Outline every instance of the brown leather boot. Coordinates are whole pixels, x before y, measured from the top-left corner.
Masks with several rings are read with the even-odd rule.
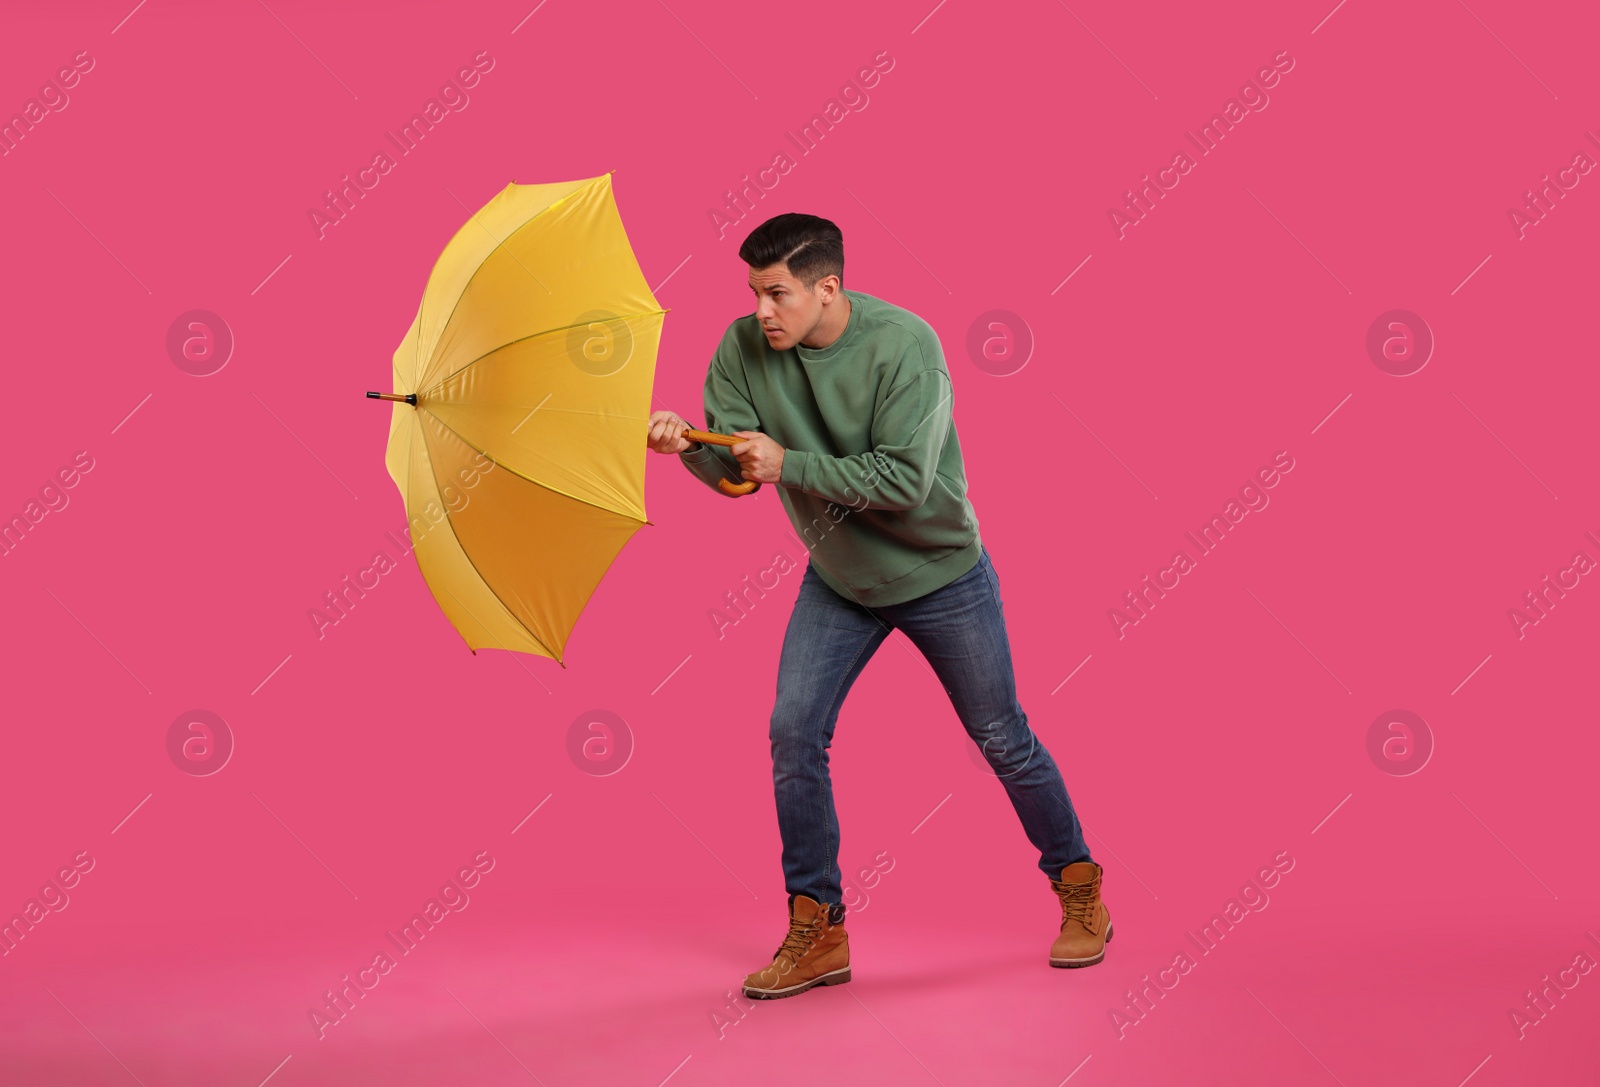
[[[1100,898],[1103,869],[1092,861],[1082,861],[1064,866],[1060,879],[1050,881],[1061,902],[1063,915],[1060,931],[1050,949],[1049,966],[1072,968],[1093,965],[1102,961],[1106,945],[1112,937],[1113,931],[1108,910]]]
[[[805,895],[793,895],[790,905],[789,933],[777,950],[771,965],[748,975],[743,982],[743,995],[756,999],[775,999],[799,994],[816,985],[835,985],[850,981],[848,937],[843,926],[845,907],[841,902],[825,906]]]

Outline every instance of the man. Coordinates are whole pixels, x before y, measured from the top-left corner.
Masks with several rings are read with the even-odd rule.
[[[1100,963],[1113,928],[1099,892],[1103,869],[1092,860],[1059,770],[1018,703],[996,572],[980,539],[952,414],[952,386],[937,335],[923,319],[868,294],[843,289],[843,237],[834,222],[793,212],[768,219],[740,247],[756,310],[730,323],[711,362],[704,387],[705,429],[744,439],[727,449],[682,438],[689,424],[674,412],[658,411],[649,418],[649,448],[674,455],[713,489],[721,479],[778,485],[782,503],[811,555],[784,638],[769,731],[783,870],[789,897],[789,932],[768,966],[744,978],[746,997],[777,998],[851,980],[838,855],[839,839],[827,754],[840,708],[853,682],[891,630],[900,628],[931,664],[962,722],[1004,787],[1062,905],[1063,920],[1050,950],[1050,966],[1077,967]]]

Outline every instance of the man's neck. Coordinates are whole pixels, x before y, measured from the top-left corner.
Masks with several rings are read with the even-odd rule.
[[[848,325],[853,304],[848,296],[840,292],[846,306],[833,329],[829,330],[820,330],[812,337],[819,342],[800,341],[800,345],[812,350],[826,348],[836,341]]]

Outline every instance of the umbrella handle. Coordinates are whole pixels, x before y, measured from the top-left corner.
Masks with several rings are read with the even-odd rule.
[[[692,429],[687,429],[682,432],[682,436],[702,443],[726,446],[731,446],[746,441],[747,439],[711,432]],[[759,488],[760,483],[748,480],[736,484],[724,478],[718,481],[718,487],[725,494],[731,497],[739,497],[750,493]]]

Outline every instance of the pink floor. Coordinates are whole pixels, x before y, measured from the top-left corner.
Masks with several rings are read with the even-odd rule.
[[[7,425],[0,429],[0,523],[28,522],[0,553],[4,683],[0,713],[0,1087],[865,1084],[1022,1085],[1600,1085],[1600,877],[1595,868],[1600,519],[1594,269],[1600,210],[1600,76],[1593,5],[1051,2],[473,4],[123,0],[7,6],[0,35],[0,126],[38,100],[25,138],[0,140]],[[1068,972],[1045,963],[1061,912],[1010,809],[921,658],[901,635],[886,642],[845,705],[832,754],[855,980],[752,1008],[732,996],[786,931],[767,732],[780,644],[806,559],[772,488],[730,503],[666,457],[646,456],[649,513],[577,623],[565,661],[465,650],[397,542],[406,517],[383,463],[391,359],[443,243],[503,186],[608,173],[646,278],[667,308],[654,403],[698,420],[705,365],[724,328],[751,307],[737,244],[766,216],[799,209],[835,219],[847,238],[847,285],[912,310],[941,336],[973,503],[1001,585],[1021,700],[1083,817],[1117,931],[1102,965]],[[451,102],[432,132],[329,224],[325,200],[435,97]],[[382,552],[401,561],[330,623],[316,613]],[[1233,527],[1185,573],[1162,573],[1216,515]],[[437,899],[439,925],[404,955],[386,938]],[[726,603],[783,553],[794,569],[738,612]],[[226,349],[197,363],[172,346],[196,320]],[[1233,102],[1237,123],[1208,153],[1190,138]],[[232,750],[182,749],[197,710]],[[834,128],[808,151],[790,137],[833,103]],[[603,718],[611,753],[583,746]]]

